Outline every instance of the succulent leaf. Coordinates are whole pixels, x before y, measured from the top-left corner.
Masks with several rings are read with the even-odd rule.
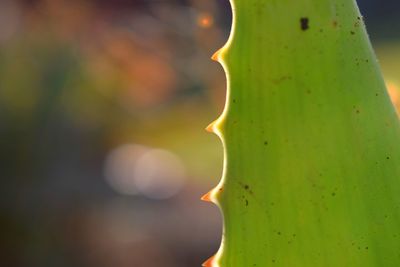
[[[400,266],[400,123],[388,96],[377,61],[370,44],[363,21],[354,0],[231,0],[234,18],[230,40],[212,57],[223,65],[227,76],[228,90],[224,112],[208,129],[220,137],[224,146],[225,160],[221,183],[204,198],[215,203],[222,209],[224,217],[224,231],[220,251],[204,266],[223,267],[281,266],[306,267],[314,266],[335,267],[391,267]]]

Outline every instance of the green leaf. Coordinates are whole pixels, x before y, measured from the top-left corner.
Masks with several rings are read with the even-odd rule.
[[[231,0],[234,14],[233,28],[229,41],[214,57],[224,66],[228,81],[228,91],[224,113],[209,128],[219,135],[224,145],[225,157],[223,177],[219,185],[206,196],[220,207],[224,216],[224,232],[221,247],[216,256],[204,265],[218,267],[250,267],[254,266],[307,267],[315,266],[332,267],[394,267],[400,265],[400,124],[386,91],[384,83],[355,1],[348,0]]]

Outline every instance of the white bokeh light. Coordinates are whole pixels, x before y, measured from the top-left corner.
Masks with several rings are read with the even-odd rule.
[[[135,178],[134,176],[136,161],[149,149],[143,146],[132,144],[126,144],[116,148],[110,152],[106,159],[105,164],[105,176],[106,180],[111,187],[117,192],[121,194],[130,195],[139,194],[135,184]]]
[[[165,150],[157,149],[147,151],[143,156],[141,156],[136,163],[135,174],[135,181],[136,186],[140,192],[150,198],[157,199],[165,199],[171,197],[180,191],[183,185],[185,176],[185,170],[182,161],[173,153]]]
[[[129,195],[141,194],[153,199],[166,199],[171,197],[178,193],[183,186],[185,179],[185,169],[184,165],[179,157],[173,153],[169,151],[161,149],[151,149],[144,146],[132,144],[125,144],[111,151],[106,160],[105,165],[105,176],[108,183],[114,190],[120,194]]]

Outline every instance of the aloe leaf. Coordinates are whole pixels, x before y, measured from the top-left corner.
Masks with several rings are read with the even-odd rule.
[[[225,154],[223,177],[219,185],[203,198],[217,204],[224,214],[224,230],[221,247],[216,256],[206,262],[204,266],[223,267],[248,267],[255,266],[308,267],[312,266],[337,267],[394,267],[400,265],[400,124],[389,98],[360,14],[354,0],[231,0],[234,16],[232,31],[228,43],[213,57],[223,65],[227,75],[228,91],[224,113],[208,128],[222,138]]]

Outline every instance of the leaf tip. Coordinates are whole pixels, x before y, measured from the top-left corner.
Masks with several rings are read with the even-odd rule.
[[[215,255],[213,256],[206,261],[201,265],[204,267],[213,267],[215,256]]]
[[[222,51],[222,49],[220,49],[214,53],[211,58],[213,61],[217,61],[218,63],[220,56],[220,55]]]
[[[214,133],[214,129],[215,121],[211,123],[205,128],[207,132]]]
[[[212,195],[211,197],[212,193],[212,190],[210,191],[201,197],[201,200],[207,202],[212,202]]]

